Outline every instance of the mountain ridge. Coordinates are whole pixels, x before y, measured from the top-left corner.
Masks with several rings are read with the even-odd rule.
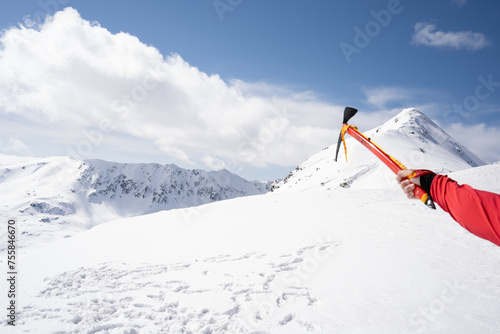
[[[84,230],[106,221],[157,212],[163,210],[191,207],[232,198],[266,193],[270,187],[271,182],[248,181],[226,170],[216,171],[206,171],[199,169],[184,169],[172,164],[141,163],[133,164],[109,162],[97,159],[78,161],[66,157],[36,158],[19,158],[4,155],[0,167],[0,194],[3,194],[3,207],[8,214],[26,225],[23,238],[39,237],[48,241],[54,237],[69,237],[76,231]],[[31,242],[23,242],[25,246]]]
[[[484,161],[450,136],[441,128],[423,113],[415,108],[406,108],[382,125],[368,131],[360,130],[391,155],[400,161],[409,168],[421,168],[430,169],[438,173],[447,173],[473,167],[485,165]],[[281,191],[288,189],[301,191],[307,189],[326,186],[332,188],[346,187],[377,188],[395,188],[394,176],[387,167],[370,152],[356,141],[346,135],[346,143],[348,155],[347,163],[344,150],[340,149],[337,162],[334,161],[336,147],[336,143],[311,156],[281,181],[272,186],[271,191]],[[355,119],[350,122],[355,124]]]

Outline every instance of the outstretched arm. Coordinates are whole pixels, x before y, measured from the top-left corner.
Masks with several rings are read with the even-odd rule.
[[[409,198],[415,198],[412,192],[415,184],[421,185],[424,189],[429,185],[429,192],[434,201],[445,211],[463,227],[475,235],[490,241],[500,247],[500,195],[494,193],[478,190],[466,185],[460,185],[455,181],[443,175],[431,175],[422,177],[424,180],[420,178],[415,178],[410,181],[405,177],[414,170],[403,170],[398,173],[396,179],[400,184],[403,190]],[[430,180],[430,184],[424,184]]]

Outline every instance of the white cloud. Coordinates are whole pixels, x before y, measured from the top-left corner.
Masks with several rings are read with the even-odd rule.
[[[451,0],[451,2],[455,4],[459,7],[461,7],[465,5],[467,1],[468,0]]]
[[[409,88],[389,86],[380,86],[382,87],[366,88],[364,90],[367,104],[375,107],[376,112],[367,115],[363,117],[366,127],[375,127],[383,123],[398,113],[405,108],[413,107],[426,113],[431,117],[431,112],[437,108],[435,101],[439,92],[417,88]]]
[[[450,48],[458,50],[460,49],[479,50],[491,44],[490,43],[484,34],[470,31],[462,31],[452,32],[436,31],[436,27],[435,24],[420,22],[414,25],[415,32],[412,39],[412,44],[417,45],[423,45],[441,48]]]
[[[42,129],[58,129],[57,133],[47,130],[46,136],[52,138],[64,138],[64,145],[68,145],[83,158],[91,158],[92,146],[111,145],[115,142],[124,142],[120,138],[136,138],[138,142],[146,141],[174,159],[193,165],[218,166],[245,165],[264,166],[271,164],[286,166],[295,165],[325,146],[335,141],[343,108],[322,102],[310,92],[294,92],[278,86],[262,83],[249,83],[236,80],[227,83],[217,75],[208,75],[189,64],[176,54],[164,57],[156,48],[143,44],[135,37],[125,33],[113,34],[99,25],[82,19],[77,11],[71,8],[66,8],[38,26],[5,29],[0,40],[0,117],[15,114],[18,120],[37,124]]]
[[[415,96],[418,91],[414,89],[403,88],[399,87],[390,87],[382,86],[384,87],[379,87],[367,89],[364,90],[367,98],[367,102],[375,106],[380,109],[386,108],[388,104],[396,103],[409,105],[408,104],[409,101],[414,99]]]
[[[30,149],[26,146],[24,142],[17,138],[11,138],[13,137],[9,138],[7,145],[0,142],[0,150],[1,152],[6,154],[21,155],[27,156],[32,155],[32,153]]]

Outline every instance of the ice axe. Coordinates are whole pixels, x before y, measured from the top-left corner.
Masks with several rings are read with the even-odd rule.
[[[357,127],[348,124],[349,120],[356,114],[358,110],[347,106],[344,111],[343,120],[343,125],[340,133],[336,150],[335,161],[337,161],[339,151],[341,143],[343,143],[346,159],[347,162],[347,152],[344,135],[347,133],[362,144],[374,154],[396,174],[401,170],[407,169],[403,164],[393,157],[388,154],[370,139],[360,132],[358,131]],[[431,197],[419,186],[415,185],[413,192],[424,204],[433,209],[436,209],[435,205]],[[417,171],[407,176],[409,179],[427,174],[431,171]]]

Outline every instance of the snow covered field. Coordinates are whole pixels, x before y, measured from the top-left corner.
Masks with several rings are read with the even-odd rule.
[[[321,333],[496,333],[500,327],[500,249],[467,233],[442,212],[432,212],[418,202],[407,201],[399,192],[346,189],[343,193],[312,191],[291,194],[270,194],[226,201],[194,208],[169,211],[104,224],[70,239],[66,239],[22,259],[19,328],[36,333],[106,333],[306,333],[311,331]]]
[[[14,329],[2,321],[1,333],[349,333],[499,333],[500,327],[500,248],[467,232],[441,210],[430,210],[418,201],[408,201],[393,179],[390,171],[370,160],[354,142],[348,140],[348,163],[341,157],[338,163],[333,163],[334,146],[318,153],[299,167],[271,193],[238,198],[192,207],[159,212],[106,222],[68,238],[62,238],[44,247],[25,248],[19,263],[18,302],[18,323]],[[481,189],[500,193],[500,164],[495,164],[470,168],[482,164],[460,146],[444,137],[431,136],[430,123],[414,125],[424,119],[418,114],[406,112],[407,119],[374,135],[374,140],[385,148],[382,142],[389,136],[398,143],[388,151],[410,167],[439,166],[446,158],[448,171],[462,170],[448,174],[453,178]],[[412,140],[415,144],[423,156],[404,156]],[[410,134],[421,128],[425,130],[417,141]],[[6,291],[6,280],[1,280],[0,291]],[[425,165],[410,165],[412,159]]]

